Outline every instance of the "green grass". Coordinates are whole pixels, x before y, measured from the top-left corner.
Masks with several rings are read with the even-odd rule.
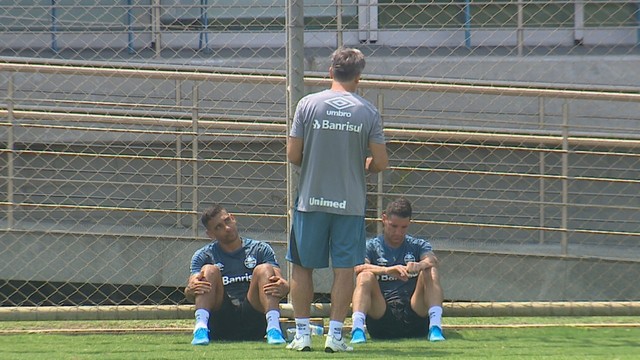
[[[286,350],[283,346],[270,346],[263,342],[220,342],[202,347],[190,346],[191,335],[189,329],[193,323],[189,320],[119,321],[0,322],[0,330],[4,332],[0,337],[0,359],[169,359],[345,359],[377,359],[402,358],[417,359],[432,358],[465,359],[483,358],[498,359],[637,359],[640,346],[640,327],[632,326],[640,320],[634,317],[610,318],[549,318],[445,318],[447,342],[433,343],[423,340],[371,341],[357,346],[354,353],[325,354],[322,350],[323,338],[314,336],[314,350],[310,353],[299,353]],[[86,334],[76,335],[33,333],[8,333],[15,330],[74,329],[98,329],[174,329],[175,333],[160,333],[126,332],[119,334]],[[550,324],[558,326],[484,329],[455,327],[488,324]],[[571,326],[571,324],[629,324],[629,326],[604,327],[592,326]]]

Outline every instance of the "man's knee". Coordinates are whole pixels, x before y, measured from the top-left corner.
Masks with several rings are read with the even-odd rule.
[[[377,283],[377,277],[372,272],[368,271],[362,271],[357,275],[356,280],[356,286],[357,286],[365,287],[370,289],[374,282]]]
[[[202,272],[206,280],[210,283],[211,287],[209,291],[200,294],[196,294],[195,297],[201,301],[205,301],[206,307],[211,311],[218,310],[221,305],[222,299],[222,295],[224,292],[224,287],[222,283],[222,275],[219,267],[210,264],[202,266]]]
[[[205,278],[207,278],[210,282],[213,280],[222,276],[220,268],[217,266],[209,264],[205,264],[202,268]]]
[[[257,265],[253,270],[252,275],[252,281],[254,280],[263,282],[268,281],[269,277],[275,275],[275,271],[273,266],[274,265],[266,263],[265,263]]]
[[[274,268],[272,264],[267,263],[263,263],[256,266],[253,271],[253,274],[267,274],[270,276],[275,273],[274,272]]]

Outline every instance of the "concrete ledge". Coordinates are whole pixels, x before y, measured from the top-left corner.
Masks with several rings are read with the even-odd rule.
[[[627,302],[459,302],[448,302],[443,304],[445,317],[505,317],[554,316],[640,316],[640,302],[635,301]],[[143,320],[166,319],[192,319],[194,310],[193,305],[140,305],[138,306],[92,306],[70,307],[6,307],[0,308],[0,321],[13,321],[98,320]],[[325,318],[329,316],[330,304],[316,303],[312,305],[311,316],[317,318]],[[280,304],[282,318],[293,318],[293,309],[291,304]]]

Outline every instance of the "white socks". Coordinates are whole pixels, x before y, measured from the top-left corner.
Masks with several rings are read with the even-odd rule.
[[[296,332],[297,336],[307,335],[311,335],[310,328],[310,318],[296,318],[295,320],[296,328]]]
[[[205,309],[197,309],[195,312],[195,321],[196,319],[195,329],[204,328],[208,328],[209,312]]]
[[[268,331],[271,329],[276,329],[280,331],[280,324],[279,322],[280,314],[278,310],[269,310],[266,314],[267,326],[266,330]]]
[[[442,327],[441,323],[442,315],[443,310],[441,306],[434,306],[430,308],[428,312],[429,316],[429,326],[437,326],[441,328]]]
[[[334,339],[338,340],[342,339],[342,334],[343,322],[336,321],[334,320],[330,320],[329,325],[329,330],[328,335],[333,336]]]
[[[360,311],[357,311],[352,313],[352,325],[353,329],[359,329],[364,330],[365,322],[366,318],[366,314]]]

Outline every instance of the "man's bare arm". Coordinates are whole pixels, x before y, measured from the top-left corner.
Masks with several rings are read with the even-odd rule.
[[[303,152],[303,138],[289,137],[287,144],[287,157],[289,162],[295,165],[299,166],[302,164]]]
[[[385,144],[381,144],[370,142],[369,145],[370,151],[372,156],[367,158],[365,165],[365,169],[370,172],[373,173],[381,172],[388,167],[388,156]]]

